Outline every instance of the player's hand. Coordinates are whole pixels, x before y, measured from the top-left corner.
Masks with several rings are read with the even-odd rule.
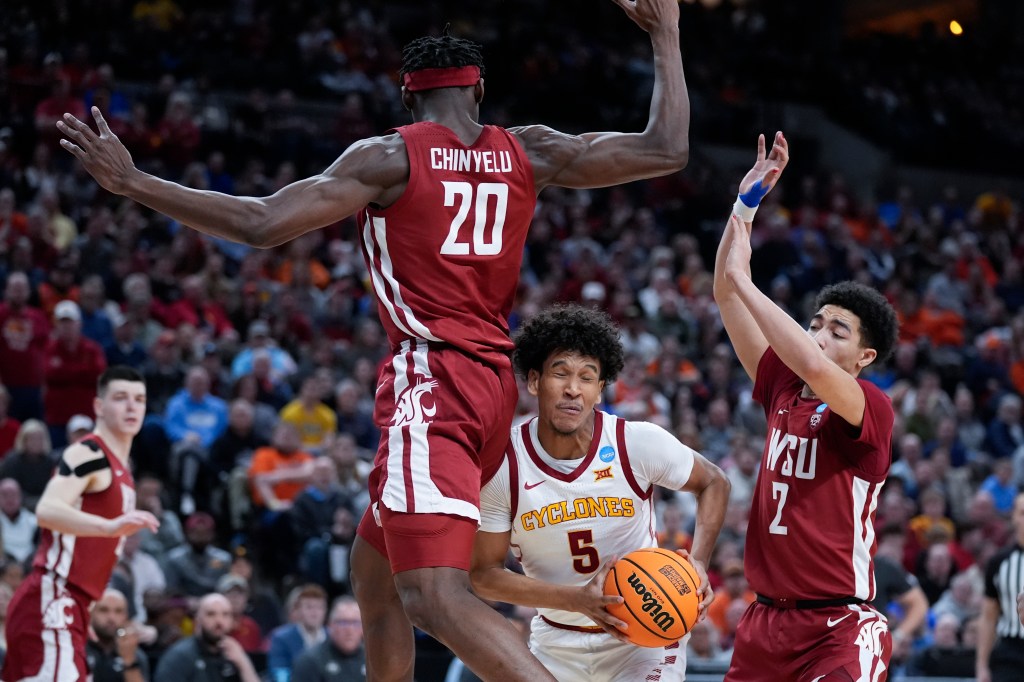
[[[143,528],[147,528],[153,532],[155,532],[159,529],[160,523],[156,517],[149,512],[141,510],[133,510],[108,521],[108,531],[107,535],[111,537],[120,537],[134,534]]]
[[[697,622],[701,622],[706,619],[707,608],[711,605],[715,598],[715,594],[709,583],[706,568],[702,562],[693,558],[687,550],[683,549],[679,549],[675,552],[686,559],[696,570],[700,579],[700,584],[698,588],[698,595],[700,598],[700,602],[698,606],[698,617]]]
[[[115,194],[123,194],[131,175],[137,172],[129,152],[111,130],[98,108],[93,105],[91,112],[98,126],[99,134],[93,131],[88,124],[67,113],[55,125],[66,138],[60,140],[61,146],[75,156],[99,184],[107,190]]]
[[[975,678],[976,682],[992,682],[991,672],[988,666],[977,666],[976,671]]]
[[[657,30],[666,28],[677,29],[680,15],[679,6],[677,0],[613,0],[640,28],[649,33],[653,33]]]
[[[627,641],[621,630],[626,630],[628,625],[607,611],[607,606],[614,604],[622,604],[625,600],[620,596],[604,595],[604,584],[609,573],[618,558],[613,557],[607,561],[587,584],[576,590],[570,609],[588,617],[609,634],[621,641]]]
[[[758,201],[774,188],[789,160],[788,142],[781,131],[776,133],[771,151],[767,155],[765,137],[762,133],[758,139],[757,157],[755,163],[740,182],[739,189],[739,194],[756,193]]]

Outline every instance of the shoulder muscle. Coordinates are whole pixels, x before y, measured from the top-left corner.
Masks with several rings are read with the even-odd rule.
[[[558,173],[587,149],[588,143],[585,138],[560,132],[544,125],[532,125],[512,128],[508,129],[521,143],[534,169],[535,183],[539,189],[550,182]]]

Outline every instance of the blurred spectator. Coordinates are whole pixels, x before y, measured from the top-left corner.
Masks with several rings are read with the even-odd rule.
[[[249,605],[250,590],[248,580],[241,576],[229,573],[220,578],[217,584],[217,592],[225,596],[231,605],[234,622],[234,629],[229,633],[253,659],[255,666],[259,669],[265,654],[264,642],[258,623],[245,613]]]
[[[151,512],[161,523],[156,533],[143,528],[136,534],[140,539],[140,550],[159,559],[165,559],[168,553],[185,542],[185,537],[182,526],[176,514],[165,507],[163,481],[153,475],[140,475],[136,481],[136,508]]]
[[[235,335],[234,330],[222,306],[217,302],[208,299],[205,278],[200,275],[190,275],[182,281],[182,298],[167,308],[166,315],[169,327],[176,328],[187,323],[211,339]]]
[[[178,355],[175,332],[168,330],[160,333],[149,349],[149,359],[143,365],[141,370],[146,381],[147,389],[147,416],[164,414],[167,410],[170,399],[180,393],[185,376],[185,368]]]
[[[262,320],[255,320],[248,327],[248,344],[236,354],[231,366],[231,374],[236,379],[253,371],[254,355],[259,351],[265,351],[269,356],[272,376],[276,379],[289,376],[295,372],[297,368],[295,361],[288,352],[278,347],[270,336],[269,324]]]
[[[193,119],[191,96],[181,91],[171,94],[167,101],[166,111],[157,126],[156,132],[160,140],[159,150],[163,161],[172,172],[181,173],[187,165],[194,161],[201,141],[201,131]],[[168,0],[164,0],[159,4],[173,4]]]
[[[670,550],[684,549],[689,550],[693,539],[684,528],[684,513],[679,504],[671,501],[664,504],[661,511],[661,523],[656,535],[657,542],[659,547]]]
[[[328,618],[328,638],[324,641],[300,654],[292,664],[291,679],[304,682],[330,682],[334,680],[343,680],[354,682],[364,682],[366,678],[366,668],[365,655],[362,644],[362,626],[359,607],[353,598],[343,597],[335,601]]]
[[[81,335],[81,310],[75,302],[66,300],[57,304],[54,315],[56,322],[55,334],[47,346],[45,407],[46,419],[54,446],[63,446],[66,441],[66,425],[74,414],[91,414],[98,378],[106,368],[106,359],[101,347],[95,342]]]
[[[215,521],[210,515],[203,512],[197,512],[188,517],[185,524],[186,544],[175,548],[168,553],[165,570],[169,590],[195,597],[214,591],[219,580],[228,573],[231,562],[231,555],[224,550],[212,545],[216,532]]]
[[[369,496],[367,486],[368,477],[372,468],[371,464],[359,457],[359,450],[354,437],[348,433],[339,433],[327,455],[335,462],[339,483],[349,499],[349,504],[357,518],[361,518],[363,512],[369,504]]]
[[[21,489],[17,481],[12,478],[0,479],[0,537],[2,537],[2,549],[4,553],[11,556],[20,562],[24,562],[32,556],[36,548],[38,527],[34,513],[24,508]]]
[[[691,629],[686,651],[687,663],[687,672],[713,674],[722,674],[727,672],[732,654],[731,650],[723,651],[719,644],[719,634],[716,628],[706,620],[694,625]]]
[[[11,397],[10,394],[4,386],[0,384],[0,460],[13,448],[16,437],[21,425],[20,421],[10,416],[9,411]]]
[[[351,551],[356,532],[357,519],[347,506],[339,506],[334,511],[331,525],[326,533],[309,538],[302,547],[298,563],[299,573],[308,580],[325,587],[329,596],[334,597],[352,592],[351,581]]]
[[[165,573],[157,559],[141,549],[141,535],[137,533],[125,538],[118,566],[115,570],[115,575],[120,574],[125,577],[124,582],[131,588],[124,592],[129,601],[129,611],[133,620],[145,625],[148,618],[145,602],[145,594],[149,591],[163,593],[167,586]]]
[[[302,382],[298,397],[283,408],[280,413],[281,420],[294,426],[299,432],[303,448],[315,454],[330,446],[337,428],[336,414],[320,401],[320,381],[315,375],[309,375]]]
[[[272,511],[288,509],[308,482],[312,471],[313,456],[301,450],[301,442],[295,427],[286,423],[281,423],[276,428],[270,445],[259,449],[254,454],[249,469],[249,475],[255,504]]]
[[[921,513],[910,520],[908,529],[915,534],[918,544],[923,546],[928,532],[934,525],[940,525],[952,536],[956,530],[952,521],[945,516],[946,497],[940,488],[931,487],[920,493],[918,500],[920,507]]]
[[[373,419],[372,409],[365,406],[363,399],[365,395],[360,384],[351,378],[340,381],[335,391],[335,409],[337,417],[337,429],[339,433],[352,435],[358,447],[376,452],[380,433]]]
[[[22,424],[15,441],[14,449],[0,463],[0,479],[12,478],[19,484],[24,497],[24,507],[33,512],[45,487],[53,473],[54,463],[49,456],[52,449],[49,430],[42,421],[31,419]]]
[[[321,643],[327,639],[327,631],[324,626],[327,609],[327,596],[323,588],[315,584],[308,584],[295,588],[289,600],[292,604],[291,614],[293,622],[282,626],[272,633],[268,653],[268,668],[271,682],[289,682],[293,663],[299,655]]]
[[[91,611],[90,630],[96,637],[87,642],[86,653],[91,679],[95,682],[136,682],[150,679],[150,670],[148,657],[140,647],[138,628],[128,619],[128,603],[124,595],[115,589],[108,588],[94,604]]]
[[[78,302],[81,314],[81,330],[83,335],[103,347],[109,345],[114,339],[111,320],[104,307],[105,299],[105,291],[102,278],[96,274],[83,280],[80,290]]]
[[[934,605],[940,597],[949,587],[956,570],[948,545],[944,543],[937,543],[930,546],[921,554],[920,567],[916,574],[929,603]]]
[[[705,423],[700,433],[700,437],[703,448],[700,453],[714,462],[721,462],[732,452],[732,443],[737,433],[731,422],[731,409],[727,400],[723,398],[716,398],[709,403]]]
[[[247,467],[255,450],[265,445],[266,441],[255,429],[255,412],[253,404],[246,400],[239,398],[231,402],[228,413],[228,424],[226,430],[212,443],[210,451],[210,462],[217,475],[226,475],[239,466]]]
[[[755,451],[748,439],[740,437],[736,440],[732,449],[732,465],[726,469],[726,473],[732,485],[730,496],[730,502],[749,505],[751,501],[760,463],[759,453]]]
[[[947,614],[952,614],[956,619],[958,624],[964,623],[980,614],[981,595],[975,584],[980,584],[977,573],[973,575],[961,573],[955,576],[952,580],[949,588],[932,607],[933,614],[937,617]]]
[[[185,443],[191,446],[208,449],[227,426],[228,412],[226,402],[210,393],[210,377],[204,368],[196,366],[189,370],[185,379],[185,386],[168,403],[164,423],[168,436],[173,443]]]
[[[240,644],[229,635],[234,626],[231,604],[223,595],[214,593],[203,596],[199,601],[195,617],[195,634],[174,644],[160,659],[156,669],[155,682],[216,682],[234,680],[241,682],[259,682],[259,677],[251,661]]]
[[[0,306],[0,375],[12,399],[11,415],[21,422],[30,419],[41,419],[43,415],[42,389],[44,384],[46,352],[50,331],[50,324],[43,312],[29,304],[31,290],[28,278],[23,272],[12,272],[7,278],[3,302]]]
[[[737,559],[731,559],[724,564],[721,570],[722,584],[716,591],[716,597],[707,611],[707,618],[717,628],[719,633],[725,634],[730,632],[730,625],[727,614],[734,602],[742,603],[747,606],[755,601],[756,595],[750,590],[744,573],[742,560]],[[735,632],[734,623],[731,631]]]
[[[1022,413],[1022,401],[1019,396],[1012,394],[1005,394],[999,400],[995,418],[989,423],[984,444],[985,449],[996,458],[1010,458],[1024,443],[1024,428],[1021,423]]]
[[[136,325],[134,321],[120,311],[116,311],[110,318],[112,333],[112,338],[104,347],[105,354],[108,366],[119,365],[126,365],[141,370],[145,367],[148,356],[145,349],[136,337]]]
[[[907,670],[908,674],[926,677],[953,677],[972,678],[975,673],[974,659],[975,655],[973,649],[963,646],[960,641],[960,632],[961,622],[954,615],[947,613],[937,618],[931,645],[917,654],[910,663]]]
[[[928,600],[914,575],[905,570],[901,563],[904,552],[904,532],[898,524],[886,524],[879,533],[878,550],[874,560],[876,589],[875,598],[870,604],[890,620],[890,629],[893,635],[893,655],[903,662],[910,655],[912,644],[927,617],[929,605]]]
[[[309,484],[296,498],[292,506],[288,511],[296,540],[300,546],[311,538],[329,535],[333,522],[335,510],[348,503],[348,495],[340,486],[335,462],[330,457],[318,457],[312,463]]]
[[[979,490],[991,494],[997,512],[1003,515],[1009,515],[1013,507],[1013,501],[1018,491],[1018,486],[1014,480],[1014,462],[1009,459],[998,459],[993,464],[993,473],[982,482]]]

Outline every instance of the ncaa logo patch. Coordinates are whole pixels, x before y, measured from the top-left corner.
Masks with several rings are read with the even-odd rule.
[[[609,445],[601,448],[598,454],[599,459],[605,463],[612,462],[616,455],[614,447]]]

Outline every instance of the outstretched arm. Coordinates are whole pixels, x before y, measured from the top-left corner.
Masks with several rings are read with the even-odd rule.
[[[726,230],[731,233],[732,244],[725,265],[726,278],[763,335],[784,364],[806,383],[813,393],[853,427],[860,428],[863,422],[866,400],[863,390],[854,377],[827,356],[815,338],[755,286],[749,276],[750,242],[746,228],[737,217],[733,215]],[[811,332],[817,334],[820,323],[816,318],[811,325]],[[841,333],[833,329],[826,333]]]
[[[725,265],[733,244],[734,231],[729,228],[733,224],[749,239],[751,224],[733,215],[723,234],[716,256],[714,275],[714,296],[727,332],[742,365],[750,378],[755,379],[758,364],[768,346],[768,341],[726,277]],[[777,131],[771,153],[766,155],[765,135],[759,135],[756,162],[741,181],[739,190],[741,195],[748,195],[752,192],[760,199],[775,186],[789,160],[788,144],[781,132]],[[744,270],[750,278],[749,259]]]
[[[690,108],[680,53],[679,30],[679,10],[677,0],[613,0],[637,25],[650,34],[654,55],[655,79],[648,124],[643,133],[600,132],[576,136],[559,133],[543,126],[532,126],[513,130],[521,139],[533,165],[538,189],[550,185],[578,188],[601,187],[673,173],[685,167],[689,152],[688,136]]]
[[[353,145],[323,173],[288,185],[269,197],[235,197],[215,192],[192,189],[149,175],[136,168],[129,153],[110,129],[97,107],[91,110],[99,130],[99,135],[85,123],[67,113],[56,125],[66,137],[60,144],[82,162],[88,172],[108,191],[128,197],[201,232],[262,248],[275,246],[349,216],[379,197],[385,188],[404,182],[408,175],[408,162],[397,136],[364,140]]]

